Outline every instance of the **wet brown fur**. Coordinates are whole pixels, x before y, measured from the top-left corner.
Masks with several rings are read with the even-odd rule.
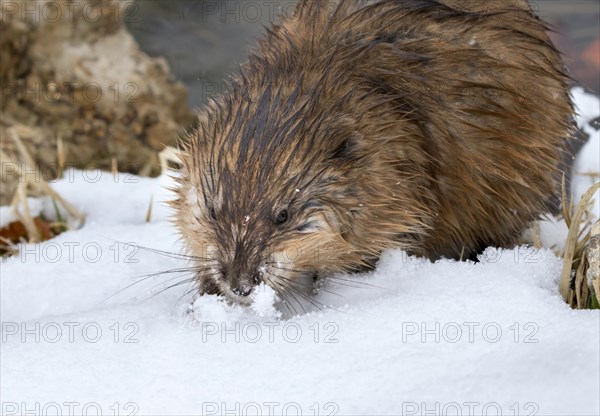
[[[396,0],[335,2],[308,0],[300,3],[295,15],[270,29],[257,54],[252,54],[228,92],[203,109],[198,128],[183,149],[184,166],[178,191],[175,220],[191,254],[196,257],[195,271],[200,293],[224,293],[231,301],[246,302],[237,289],[264,282],[281,292],[307,289],[313,278],[371,267],[384,249],[400,248],[418,256],[466,258],[488,246],[510,246],[532,219],[545,212],[549,196],[555,194],[562,146],[571,133],[572,109],[560,56],[547,37],[545,24],[531,13],[525,1]],[[283,225],[275,222],[280,210],[287,209],[289,219]]]

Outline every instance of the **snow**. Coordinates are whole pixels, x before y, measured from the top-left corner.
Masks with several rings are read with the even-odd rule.
[[[441,260],[434,263],[395,251],[385,252],[375,272],[341,277],[329,281],[314,300],[328,308],[294,305],[300,314],[293,317],[276,309],[277,295],[265,285],[258,290],[250,307],[232,306],[212,295],[192,300],[185,285],[159,291],[190,276],[173,274],[141,276],[187,266],[182,258],[159,254],[137,246],[178,253],[182,250],[165,202],[171,197],[164,187],[170,183],[168,178],[151,179],[100,172],[69,171],[67,177],[52,186],[88,216],[84,226],[43,243],[21,247],[21,254],[1,261],[0,308],[2,324],[0,395],[3,415],[46,414],[230,415],[235,414],[371,415],[482,414],[593,415],[600,414],[600,315],[598,311],[573,311],[563,302],[557,290],[561,263],[551,250],[517,247],[511,250],[486,249],[478,263]],[[598,133],[589,128],[592,139],[576,160],[576,172],[598,169]],[[598,100],[575,90],[582,124],[598,115]],[[579,196],[588,182],[588,176],[577,175],[574,190]],[[36,210],[52,213],[52,206],[38,200]],[[564,232],[559,225],[550,224],[552,237]],[[144,221],[151,199],[153,205],[151,222]],[[3,223],[9,214],[4,207],[0,213]]]
[[[581,151],[579,156],[576,160],[574,165],[573,172],[576,176],[574,183],[574,200],[578,201],[585,191],[594,183],[600,181],[600,131],[590,126],[590,122],[600,116],[600,100],[595,95],[587,94],[579,87],[573,89],[572,94],[578,109],[577,122],[590,137],[588,142]],[[600,193],[596,193],[594,201],[595,215],[600,218]],[[593,177],[588,173],[595,173]]]

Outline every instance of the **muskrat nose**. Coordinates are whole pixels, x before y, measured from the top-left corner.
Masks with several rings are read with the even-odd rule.
[[[240,285],[239,287],[232,289],[233,293],[239,296],[243,296],[244,297],[249,295],[252,291],[253,287],[244,285]]]
[[[232,292],[237,295],[245,297],[249,295],[257,284],[260,282],[260,273],[256,272],[249,276],[246,276],[231,284]]]

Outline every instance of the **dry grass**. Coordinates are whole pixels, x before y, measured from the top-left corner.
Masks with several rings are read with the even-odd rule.
[[[593,223],[592,206],[592,197],[600,188],[600,182],[596,183],[585,192],[576,208],[568,204],[563,179],[563,208],[562,215],[569,229],[565,246],[562,255],[564,261],[559,286],[560,292],[566,302],[572,307],[577,309],[598,308],[598,299],[600,299],[600,222]]]
[[[179,155],[181,150],[171,146],[166,146],[159,154],[159,159],[162,173],[167,174],[171,168],[176,169],[182,165],[181,159]]]
[[[152,218],[153,197],[153,195],[152,194],[150,198],[149,204],[146,215],[145,220],[147,223],[151,222]]]
[[[2,255],[8,255],[15,254],[15,244],[22,241],[32,243],[46,240],[70,228],[77,228],[84,223],[85,216],[66,200],[49,186],[20,138],[15,132],[11,131],[10,136],[20,154],[21,162],[13,160],[0,150],[0,157],[3,161],[15,163],[19,180],[17,189],[11,203],[12,208],[18,220],[8,225],[0,242],[0,251]],[[57,220],[50,223],[41,217],[33,217],[27,200],[27,196],[48,196],[53,202],[55,208]],[[62,142],[59,137],[57,144],[59,168],[61,172],[64,165],[63,149]],[[68,218],[63,220],[58,204],[68,213]]]
[[[15,132],[11,131],[10,138],[14,141],[21,160],[17,161],[9,157],[0,149],[0,157],[2,161],[14,163],[17,169],[19,183],[11,204],[17,220],[0,229],[0,256],[10,256],[18,253],[18,243],[34,243],[47,240],[69,229],[78,228],[83,225],[86,217],[64,198],[51,188],[45,180],[23,142]],[[47,196],[52,200],[55,210],[56,220],[49,221],[41,216],[33,217],[27,198],[29,196],[40,197]],[[180,166],[181,162],[177,155],[178,149],[171,147],[166,147],[159,155],[161,166],[164,173],[170,168]],[[62,139],[58,136],[57,141],[58,176],[62,177],[65,165],[64,146]],[[153,197],[151,195],[145,218],[145,222],[151,222],[152,218]],[[111,171],[116,179],[119,173],[117,161],[113,157]],[[63,218],[59,205],[67,212],[67,218]]]

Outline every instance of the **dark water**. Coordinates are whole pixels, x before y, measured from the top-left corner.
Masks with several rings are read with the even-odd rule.
[[[276,20],[278,13],[289,13],[293,11],[294,0],[255,1],[251,0],[236,1],[232,0],[138,0],[127,20],[128,27],[145,51],[152,56],[164,56],[168,61],[175,76],[190,88],[189,104],[198,107],[211,95],[223,90],[226,77],[235,70],[237,64],[243,62],[247,53],[256,45],[256,40],[264,31],[264,26]],[[600,92],[600,0],[537,0],[530,2],[541,17],[552,24],[556,32],[551,35],[555,43],[563,53],[571,75],[581,84],[596,92]]]

